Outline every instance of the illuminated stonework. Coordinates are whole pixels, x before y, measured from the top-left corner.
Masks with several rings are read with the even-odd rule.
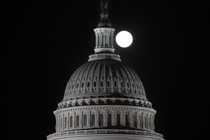
[[[105,23],[109,21],[103,18],[106,17],[102,15],[103,20],[95,30],[96,40],[95,54],[89,56],[89,61],[78,68],[72,75],[67,83],[63,100],[58,104],[58,108],[54,112],[56,120],[55,133],[47,136],[47,140],[108,140],[106,139],[113,140],[164,140],[162,135],[155,132],[155,123],[154,123],[156,111],[152,107],[152,103],[147,100],[143,84],[136,72],[121,62],[120,56],[114,53],[113,43],[114,31],[110,23]],[[102,1],[103,6],[103,0]]]
[[[64,100],[69,100],[77,98],[89,98],[93,97],[93,98],[101,96],[101,97],[114,96],[124,96],[128,98],[133,97],[142,99],[146,100],[146,96],[143,84],[140,79],[138,75],[130,68],[120,62],[121,61],[114,60],[110,58],[103,58],[105,59],[89,61],[81,66],[74,72],[69,81],[67,84],[64,96]]]
[[[142,130],[144,129],[149,131],[154,134],[154,116],[156,112],[153,108],[149,109],[142,107],[135,106],[111,105],[94,105],[96,106],[90,105],[92,106],[86,106],[70,107],[62,109],[56,110],[54,113],[56,117],[56,132],[59,132],[78,129],[82,130],[85,129],[108,129],[112,128],[121,129],[131,129]]]

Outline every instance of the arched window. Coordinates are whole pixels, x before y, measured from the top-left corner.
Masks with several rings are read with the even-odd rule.
[[[77,115],[76,118],[76,127],[79,127],[79,115]]]
[[[129,117],[127,113],[125,116],[125,123],[126,127],[129,127],[130,126],[129,121]]]
[[[117,81],[114,81],[114,87],[117,87]]]
[[[148,129],[152,128],[149,126],[151,126],[150,121],[150,114],[147,119],[148,119]]]
[[[94,89],[97,85],[97,82],[95,80],[94,83]]]
[[[63,129],[63,120],[61,116],[60,120],[61,118],[60,123],[61,121],[60,125],[61,123],[61,129]]]
[[[90,82],[88,81],[87,86],[89,89],[90,85]]]
[[[130,87],[130,85],[128,81],[126,83],[127,88],[129,89]]]
[[[147,116],[145,116],[145,126],[146,130],[148,127],[148,123]]]
[[[100,87],[103,87],[103,81],[100,82]]]
[[[146,117],[147,127],[145,128],[149,129],[149,117],[147,113]]]
[[[155,119],[153,115],[152,118],[152,130],[156,129],[155,128],[154,119]]]
[[[83,120],[83,126],[87,126],[87,115],[85,113]]]
[[[108,115],[108,126],[111,126],[112,124],[112,116],[110,112]]]
[[[99,117],[99,126],[103,126],[103,114],[100,114]]]
[[[143,127],[143,119],[141,115],[139,117],[139,123],[141,124],[139,124],[142,129]]]
[[[60,114],[58,117],[58,121],[57,126],[58,124],[58,130],[62,129],[61,128],[60,119]]]
[[[117,126],[120,126],[121,124],[121,118],[120,114],[117,114]]]
[[[82,89],[84,86],[84,82],[82,82],[81,87]]]
[[[69,124],[71,128],[72,126],[72,116],[70,116],[70,119]]]
[[[95,126],[95,114],[92,114],[91,117],[91,126]]]
[[[137,127],[137,114],[135,114],[134,113],[133,118],[134,127]]]
[[[123,81],[121,81],[121,88],[125,87],[124,86]]]
[[[103,45],[106,46],[106,35],[104,35],[103,40]]]
[[[110,81],[107,81],[107,86],[109,89],[110,85]]]
[[[64,117],[64,129],[66,129],[67,125],[67,117]]]

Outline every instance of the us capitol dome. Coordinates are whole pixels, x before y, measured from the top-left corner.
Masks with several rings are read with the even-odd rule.
[[[156,112],[152,107],[152,103],[147,100],[143,84],[136,72],[131,68],[122,63],[119,55],[115,54],[115,50],[113,46],[114,36],[115,29],[111,26],[108,18],[107,7],[107,1],[101,0],[101,18],[98,25],[94,30],[96,40],[95,53],[89,56],[89,60],[78,68],[72,75],[67,83],[63,99],[58,105],[58,107],[54,112],[56,120],[55,128],[56,132],[47,136],[47,140],[117,140],[121,139],[124,140],[165,140],[161,134],[155,132],[155,126],[154,121]]]

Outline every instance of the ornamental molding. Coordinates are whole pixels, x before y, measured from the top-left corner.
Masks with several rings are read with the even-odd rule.
[[[60,109],[55,110],[54,113],[56,115],[62,113],[70,112],[89,111],[112,111],[110,112],[115,111],[132,111],[145,112],[153,114],[156,114],[156,110],[155,110],[151,108],[138,107],[134,106],[128,106],[112,105],[99,105],[101,106],[96,105],[94,106],[86,106],[72,107]]]

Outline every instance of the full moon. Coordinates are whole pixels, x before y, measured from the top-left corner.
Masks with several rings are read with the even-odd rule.
[[[133,40],[133,38],[131,34],[132,33],[130,33],[127,31],[120,31],[116,36],[116,41],[119,46],[123,48],[127,48],[128,47],[132,44]]]

